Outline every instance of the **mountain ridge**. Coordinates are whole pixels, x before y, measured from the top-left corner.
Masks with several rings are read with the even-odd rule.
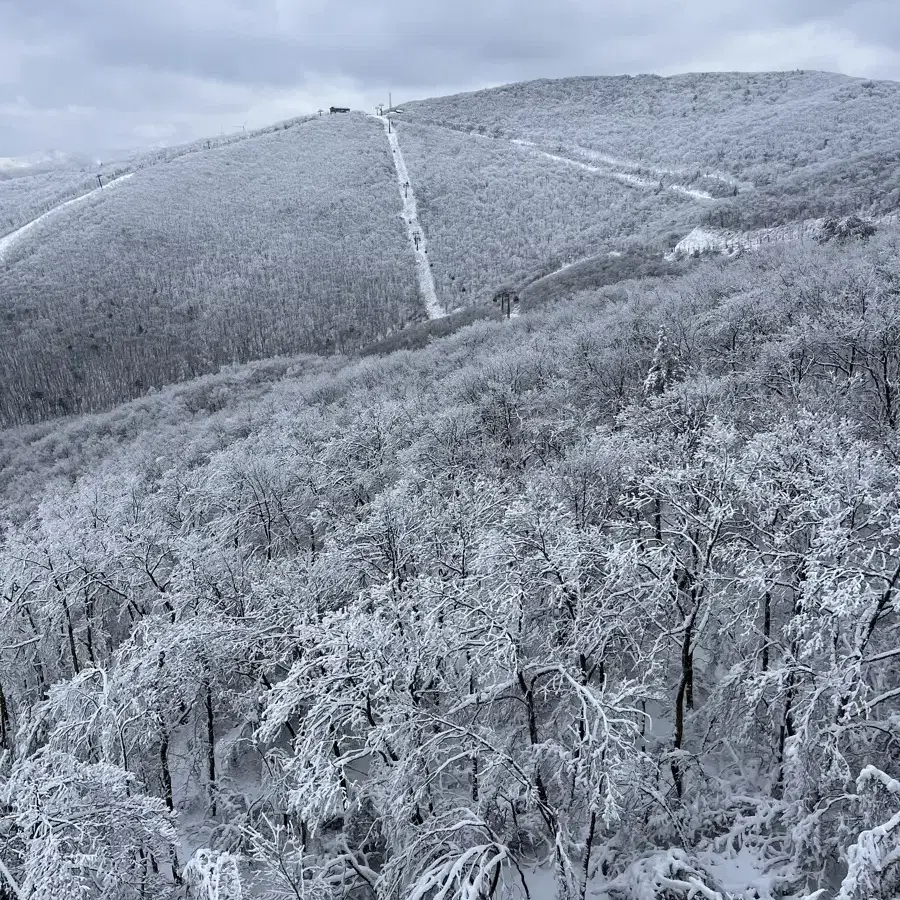
[[[602,132],[603,103],[574,118],[565,104],[528,111],[531,91],[478,107],[452,101],[439,128],[407,109],[388,122],[355,112],[163,159],[32,226],[0,268],[0,896],[95,900],[743,900],[886,900],[900,894],[900,759],[895,732],[900,716],[900,233],[891,206],[890,133],[865,168],[850,129],[896,100],[839,85],[845,128],[807,130],[812,103],[789,130],[769,99],[794,89],[773,77],[747,104],[746,136],[772,135],[721,167],[703,165],[709,129],[738,146],[744,82],[707,81],[709,99],[732,118],[703,117],[703,94],[684,81],[672,120],[694,127],[696,146],[653,126],[665,98],[628,98],[633,119]],[[814,231],[792,223],[822,209],[829,214]],[[755,235],[734,224],[771,218]]]
[[[434,281],[434,299],[415,298],[415,227],[396,225],[405,196],[398,205],[387,140],[371,131],[372,116],[299,117],[249,133],[193,142],[103,167],[106,179],[137,172],[114,196],[100,193],[28,240],[17,240],[0,269],[0,291],[6,312],[0,335],[8,346],[6,421],[97,408],[146,390],[151,364],[142,356],[124,373],[113,357],[163,340],[169,360],[149,381],[154,386],[269,353],[356,351],[426,317],[428,310],[483,308],[503,286],[522,287],[556,267],[619,254],[645,272],[695,229],[726,234],[766,231],[800,221],[854,215],[879,219],[900,208],[900,150],[888,124],[900,117],[900,85],[821,73],[785,72],[586,77],[535,81],[403,104],[392,115],[417,206],[418,225],[428,249],[419,261],[420,283]],[[74,191],[92,191],[96,174],[83,172],[62,189],[35,178],[31,193],[5,193],[16,208],[39,210]],[[228,337],[198,353],[179,338],[199,315],[258,336],[247,342]],[[387,315],[351,314],[345,298],[371,293],[370,309],[385,310],[384,294],[403,284]],[[365,229],[360,217],[370,218],[367,241],[382,248],[366,258],[339,237],[344,230]],[[289,333],[277,339],[269,304],[263,297],[294,308]],[[55,381],[28,373],[52,369],[49,359],[36,368],[29,360],[46,349],[65,362]],[[368,289],[347,291],[341,284],[362,282],[367,265],[378,272]],[[145,310],[137,334],[123,324],[133,308]],[[327,221],[335,247],[315,240],[315,229]],[[374,206],[361,200],[375,189],[380,200]],[[223,217],[233,222],[226,230],[213,226]],[[859,133],[861,120],[870,123],[864,140]],[[268,207],[257,190],[272,192]]]

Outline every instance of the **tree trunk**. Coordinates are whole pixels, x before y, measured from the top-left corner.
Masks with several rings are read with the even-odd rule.
[[[691,649],[691,643],[693,627],[693,614],[688,623],[683,640],[681,651],[682,673],[676,698],[675,711],[675,722],[674,749],[678,751],[682,750],[684,739],[684,727],[685,709],[693,709],[693,657]],[[683,786],[682,772],[677,760],[673,760],[671,768],[673,779],[678,797],[682,798]]]
[[[74,674],[78,675],[80,670],[72,622],[67,601],[63,596],[62,603],[65,616],[68,642],[72,663]]]
[[[6,698],[1,683],[0,685],[0,748],[9,749],[8,741],[10,722],[8,708]]]
[[[164,724],[160,725],[160,739],[159,752],[160,772],[164,797],[167,807],[170,811],[174,810],[172,783],[168,760],[168,754],[169,738]]]
[[[217,791],[216,782],[215,739],[213,701],[211,687],[208,680],[205,685],[205,699],[207,742],[207,766],[208,786],[210,797],[210,813],[214,818],[217,814],[216,791]]]
[[[590,861],[596,830],[596,812],[592,811],[585,848],[583,864],[583,875],[580,890],[580,895],[579,900],[585,900],[590,872]]]

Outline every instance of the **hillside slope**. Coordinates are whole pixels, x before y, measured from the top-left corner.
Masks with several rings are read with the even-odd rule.
[[[238,362],[280,354],[354,352],[431,316],[483,309],[499,288],[517,289],[567,266],[576,266],[562,281],[586,287],[620,276],[667,272],[665,258],[687,235],[715,227],[726,244],[748,230],[843,214],[882,216],[900,204],[900,145],[892,127],[900,112],[900,85],[818,73],[724,74],[547,80],[407,104],[392,114],[407,175],[397,175],[381,122],[360,114],[296,120],[252,134],[210,140],[133,157],[106,169],[136,174],[113,194],[93,197],[16,241],[0,263],[0,423],[26,422],[81,411],[102,409],[156,387]],[[85,172],[20,179],[16,190],[0,188],[0,210],[42,210],[85,188]]]
[[[550,150],[557,148],[652,178],[682,178],[724,199],[707,213],[709,220],[731,227],[758,227],[811,216],[888,212],[900,206],[900,149],[894,125],[900,116],[900,85],[816,72],[687,74],[665,78],[650,75],[546,80],[403,104],[401,118],[509,139],[529,140]]]
[[[399,212],[401,208],[389,148],[380,124],[361,116],[319,120],[139,168],[132,180],[53,217],[53,226],[35,229],[8,254],[0,279],[4,315],[0,323],[0,421],[28,421],[55,414],[102,408],[147,389],[217,368],[222,363],[300,352],[330,352],[361,346],[425,316]]]
[[[481,322],[420,350],[380,358],[257,364],[174,388],[100,415],[17,431],[5,481],[34,454],[33,492],[2,484],[11,517],[0,542],[0,857],[24,896],[173,900],[211,883],[234,897],[479,897],[621,900],[811,900],[819,889],[852,900],[894,897],[900,887],[897,778],[900,470],[900,235],[884,231],[868,242],[779,247],[733,260],[702,260],[688,275],[621,284],[506,322]]]
[[[591,168],[544,156],[511,142],[403,121],[397,128],[420,204],[420,215],[431,242],[430,253],[438,288],[450,308],[486,302],[503,285],[518,286],[543,271],[585,256],[639,246],[649,255],[661,255],[679,235],[691,229],[698,218],[697,201],[689,196],[623,182]]]
[[[55,153],[22,158],[0,158],[0,237],[21,226],[74,196],[84,193],[97,185],[97,175],[104,183],[126,172],[135,172],[151,166],[215,148],[220,148],[301,125],[314,117],[306,116],[282,121],[263,128],[209,137],[185,144],[151,150],[119,153],[105,162],[87,159],[81,156]]]

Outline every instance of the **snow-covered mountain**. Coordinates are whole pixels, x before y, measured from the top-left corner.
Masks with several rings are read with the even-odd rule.
[[[3,534],[0,540],[0,634],[1,858],[16,880],[95,900],[182,897],[181,883],[217,885],[218,897],[357,896],[411,897],[429,883],[454,900],[472,900],[488,877],[506,897],[617,900],[801,900],[821,889],[854,900],[895,897],[900,655],[897,651],[898,391],[897,315],[900,239],[885,230],[864,243],[799,245],[730,260],[701,260],[691,273],[563,295],[558,303],[509,321],[479,322],[417,350],[357,361],[311,356],[254,363],[177,385],[107,412],[4,432],[0,444]]]
[[[886,222],[900,206],[900,152],[893,126],[900,116],[899,85],[813,72],[568,79],[522,83],[492,90],[402,104],[386,136],[382,123],[360,113],[295,120],[260,130],[156,151],[88,170],[63,169],[0,182],[0,221],[10,235],[54,209],[56,214],[0,243],[0,289],[8,312],[0,336],[14,351],[0,379],[17,398],[0,413],[7,421],[90,409],[229,362],[299,351],[355,351],[435,314],[457,310],[489,310],[492,296],[505,287],[517,292],[561,269],[586,286],[631,274],[663,274],[682,247],[735,249],[791,235],[808,236],[825,220],[851,216]],[[63,357],[68,363],[46,383],[22,372],[48,372]],[[127,173],[135,177],[112,193],[99,186]]]
[[[891,116],[898,86],[799,73],[545,82],[411,104],[388,122],[358,113],[282,124],[259,134],[148,153],[72,180],[53,173],[0,182],[1,209],[36,213],[0,240],[0,655],[0,897],[117,900],[890,900],[900,896],[900,233],[893,207]],[[499,286],[515,309],[490,302]]]

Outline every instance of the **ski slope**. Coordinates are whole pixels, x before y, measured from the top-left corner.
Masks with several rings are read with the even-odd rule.
[[[102,187],[97,188],[62,203],[44,213],[25,225],[8,234],[0,239],[0,263],[4,262],[11,249],[33,230],[66,209],[80,203],[97,194],[133,177],[134,173],[128,173],[112,180]]]
[[[572,152],[615,168],[647,171],[655,175],[683,178],[690,177],[690,173],[683,170],[652,165],[611,155],[577,145],[570,148]],[[733,188],[737,188],[739,192],[753,190],[752,183],[742,181],[726,173],[712,170],[706,170],[699,173],[702,177],[719,182]],[[697,191],[697,195],[703,195],[703,200],[712,198],[705,192]],[[688,191],[692,189],[682,188]]]
[[[406,224],[410,245],[414,253],[417,275],[429,319],[437,319],[446,316],[447,312],[438,299],[430,264],[427,254],[427,245],[424,231],[419,222],[415,194],[409,178],[408,171],[400,148],[396,130],[386,116],[374,116],[382,121],[391,149],[401,197],[403,204],[403,219]]]
[[[510,143],[524,148],[540,156],[618,181],[631,186],[647,189],[655,189],[659,186],[659,182],[647,179],[630,172],[619,171],[610,167],[613,158],[576,148],[577,152],[596,154],[597,161],[603,165],[594,165],[578,160],[545,151],[532,142],[514,138]],[[707,200],[713,200],[712,195],[705,191],[694,189],[678,184],[672,184],[664,186],[669,190],[694,199]],[[653,170],[660,174],[664,173],[669,174],[668,170]],[[624,165],[623,161],[617,161]]]

